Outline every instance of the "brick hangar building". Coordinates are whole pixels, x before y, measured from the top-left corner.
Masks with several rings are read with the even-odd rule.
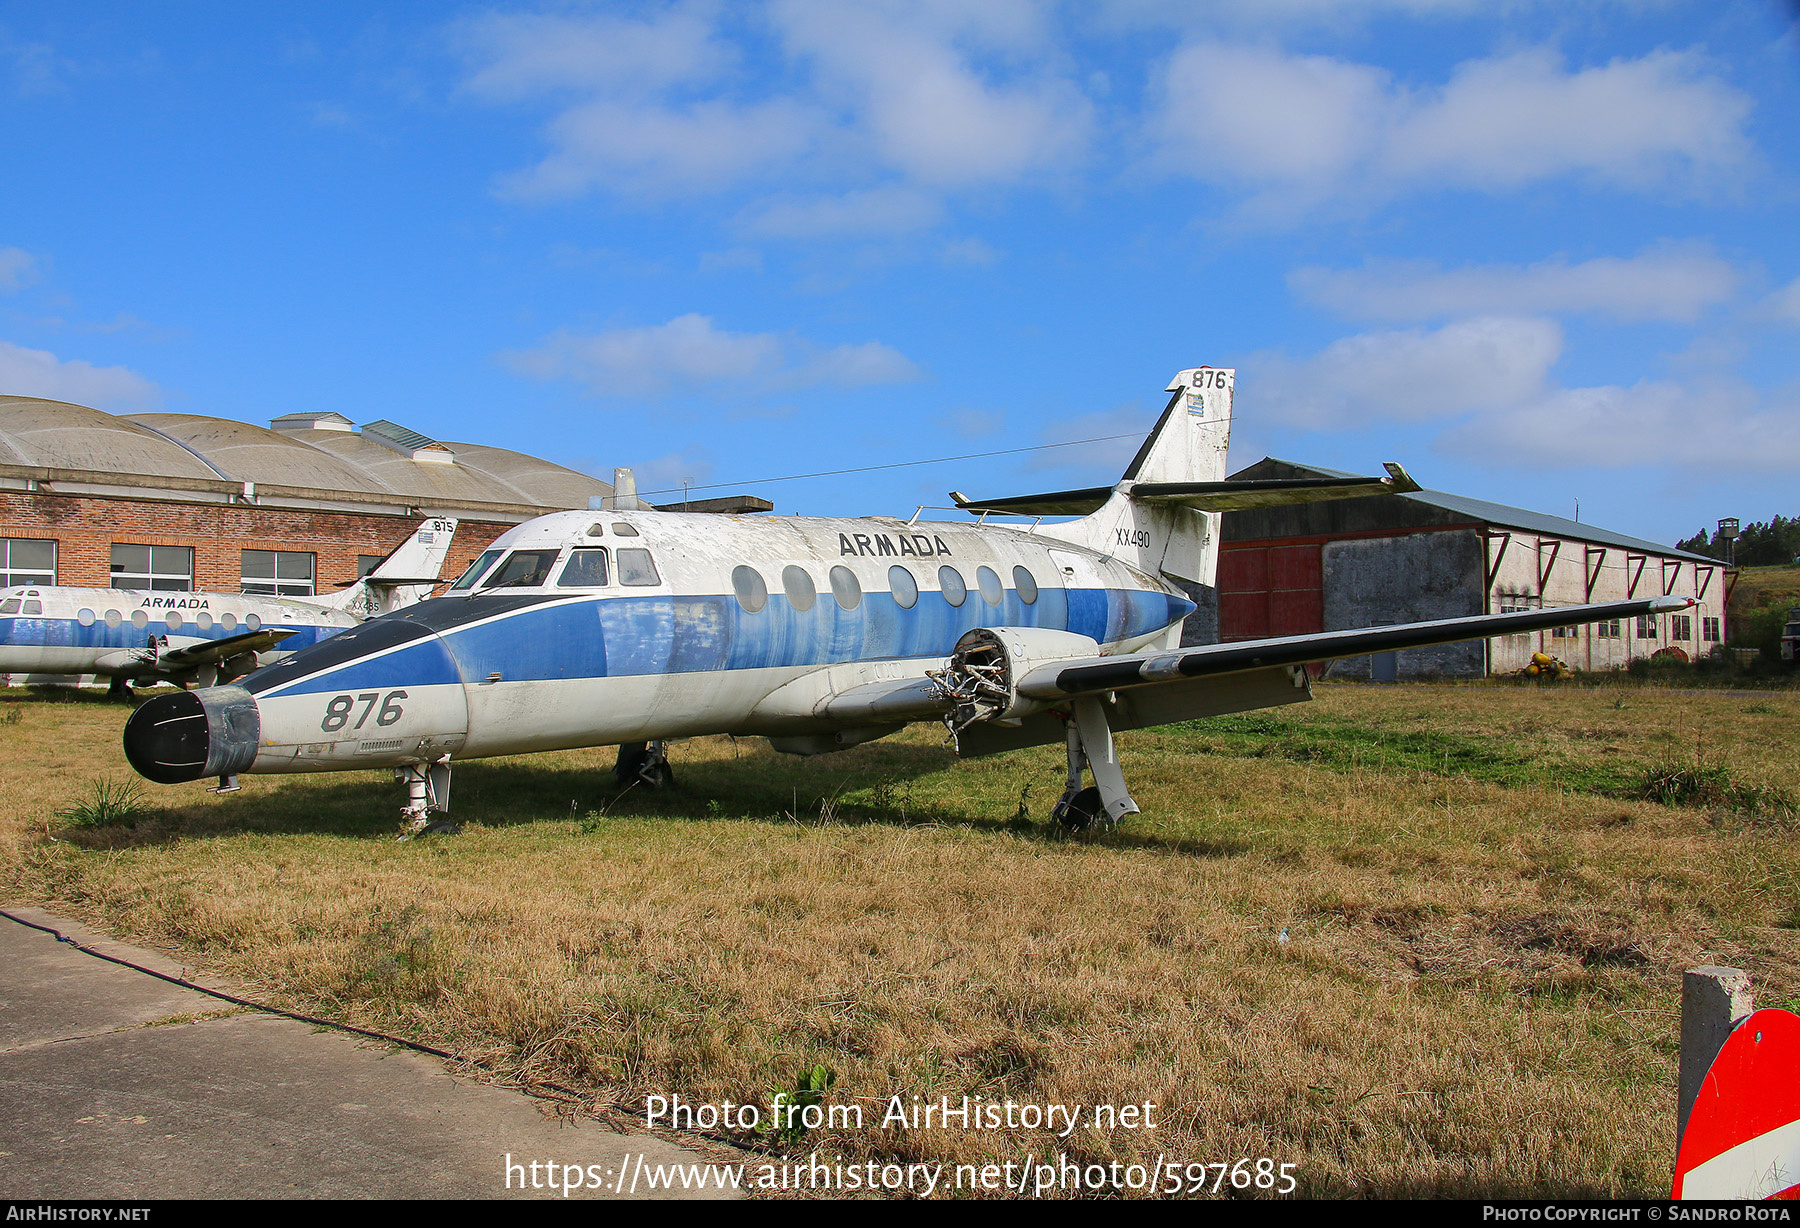
[[[301,597],[330,593],[371,568],[430,515],[455,516],[461,521],[443,575],[453,577],[492,540],[511,526],[551,511],[583,508],[614,493],[611,484],[538,458],[486,445],[440,442],[385,420],[356,426],[340,413],[295,414],[276,419],[269,427],[185,414],[152,413],[117,416],[83,406],[34,398],[0,395],[0,586],[33,583],[142,589],[240,591]]]
[[[1635,658],[1670,655],[1689,660],[1723,644],[1732,573],[1716,560],[1576,521],[1442,492],[1421,492],[1232,512],[1223,515],[1217,593],[1196,592],[1202,604],[1183,633],[1187,642],[1208,643],[1675,594],[1695,596],[1701,604],[1684,613],[1605,622],[1351,659],[1333,664],[1328,676],[1387,680],[1482,676],[1520,671],[1539,650],[1582,670],[1620,668]],[[1268,458],[1231,476],[1237,478],[1347,477],[1355,475]]]

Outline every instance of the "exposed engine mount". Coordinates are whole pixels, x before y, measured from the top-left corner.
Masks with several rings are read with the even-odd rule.
[[[1017,682],[1033,669],[1060,660],[1090,658],[1099,654],[1099,643],[1088,637],[1070,632],[1041,628],[978,628],[965,633],[957,643],[944,670],[926,672],[941,693],[956,706],[943,718],[953,737],[974,723],[985,721],[1016,722],[1023,717],[1047,710],[1051,704],[1019,695]]]

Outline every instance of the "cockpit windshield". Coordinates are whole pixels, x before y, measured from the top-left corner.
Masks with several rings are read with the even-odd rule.
[[[500,550],[489,550],[480,555],[465,571],[451,587],[450,591],[469,590],[504,552]]]
[[[517,587],[538,587],[544,585],[560,553],[558,549],[514,551],[495,572],[492,579],[482,588]]]

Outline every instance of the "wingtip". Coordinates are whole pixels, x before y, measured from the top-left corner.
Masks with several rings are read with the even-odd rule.
[[[1392,484],[1392,493],[1409,493],[1423,490],[1422,486],[1415,481],[1398,462],[1385,462],[1383,466],[1387,473]]]

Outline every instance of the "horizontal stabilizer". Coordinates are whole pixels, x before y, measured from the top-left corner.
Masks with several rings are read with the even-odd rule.
[[[266,651],[297,633],[292,630],[270,628],[240,634],[159,653],[155,663],[157,669],[172,670],[185,669],[204,664],[220,662],[243,653]]]
[[[1326,477],[1226,480],[1205,482],[1137,482],[1129,487],[1129,497],[1133,502],[1180,506],[1202,511],[1218,512],[1410,492],[1422,489],[1398,463],[1387,463],[1388,477]],[[968,512],[1019,515],[1088,515],[1102,507],[1115,490],[1114,486],[1091,488],[987,500],[971,500],[960,492],[950,493],[959,508]]]
[[[1685,610],[1697,603],[1690,597],[1660,597],[1621,602],[1570,606],[1210,645],[1172,652],[1145,653],[1049,663],[1033,671],[1018,682],[1020,694],[1043,700],[1277,666],[1303,665],[1390,651],[1542,630],[1557,627]]]
[[[397,587],[417,585],[436,585],[443,582],[440,577],[386,577],[372,574],[355,580],[335,582],[337,587],[346,588],[360,583],[375,587]]]

